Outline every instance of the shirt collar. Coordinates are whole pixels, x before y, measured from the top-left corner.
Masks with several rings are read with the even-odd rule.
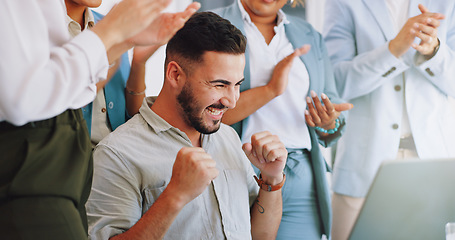
[[[92,28],[94,26],[95,22],[94,16],[92,11],[89,9],[87,9],[85,13],[85,21],[87,25],[87,28]]]
[[[74,37],[78,34],[81,33],[81,26],[75,21],[67,15],[66,17],[66,21],[68,28],[69,31],[72,37]],[[87,8],[84,14],[85,24],[85,28],[83,29],[89,29],[93,27],[95,23],[94,17],[92,12],[91,10]]]
[[[157,133],[166,131],[174,127],[167,122],[152,110],[151,107],[155,101],[157,97],[146,97],[144,100],[142,105],[139,111],[142,116],[144,119],[153,130]]]

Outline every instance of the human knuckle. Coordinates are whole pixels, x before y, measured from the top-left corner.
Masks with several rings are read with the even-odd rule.
[[[187,156],[191,159],[195,159],[196,158],[198,154],[194,151],[191,151],[187,153]]]
[[[251,138],[252,142],[253,142],[257,141],[258,137],[257,134],[253,134]]]
[[[272,146],[268,144],[266,144],[263,146],[263,150],[266,152],[270,152],[272,150]]]
[[[272,140],[277,141],[278,140],[279,142],[279,136],[275,134],[273,134],[272,136],[271,134]]]
[[[269,158],[270,156],[273,160],[274,159],[278,156],[279,150],[279,149],[274,148],[276,149],[271,149],[269,152]]]

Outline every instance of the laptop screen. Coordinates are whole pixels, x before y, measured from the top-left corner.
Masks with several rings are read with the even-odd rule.
[[[371,240],[418,239],[445,239],[445,226],[447,222],[455,222],[455,159],[440,159],[426,160],[413,159],[401,161],[387,161],[382,164],[368,193],[366,199],[352,231],[349,239],[354,240],[367,239]]]

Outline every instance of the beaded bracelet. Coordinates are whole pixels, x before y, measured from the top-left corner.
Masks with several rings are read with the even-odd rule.
[[[335,121],[335,127],[332,129],[327,130],[317,126],[315,127],[314,128],[320,132],[326,133],[328,134],[332,134],[338,131],[338,127],[340,127],[340,122],[338,118]]]

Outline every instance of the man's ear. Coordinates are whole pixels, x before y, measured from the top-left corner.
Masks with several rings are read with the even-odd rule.
[[[186,74],[183,69],[178,63],[174,61],[170,61],[167,66],[166,71],[166,79],[172,88],[179,89],[183,86],[186,80]]]

